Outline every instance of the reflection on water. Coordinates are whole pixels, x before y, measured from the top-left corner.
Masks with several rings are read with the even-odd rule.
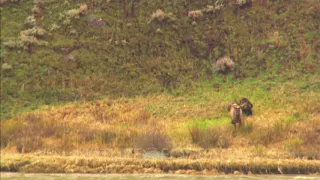
[[[286,180],[291,179],[300,180],[320,180],[320,176],[295,175],[183,175],[161,174],[39,174],[9,173],[5,173],[1,172],[1,180],[103,180],[107,179],[116,180],[147,180],[151,179],[162,180],[187,179],[196,180],[207,180],[211,179],[222,180],[254,180],[269,179]]]

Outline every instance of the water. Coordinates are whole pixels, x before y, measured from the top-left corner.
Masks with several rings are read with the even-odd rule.
[[[151,179],[160,180],[171,180],[180,179],[187,180],[185,179],[196,180],[238,180],[255,180],[268,179],[287,180],[291,179],[296,180],[320,180],[320,176],[296,175],[183,175],[161,174],[36,174],[32,173],[28,174],[22,173],[5,173],[1,172],[1,180],[107,180],[105,179],[112,180],[147,180]]]

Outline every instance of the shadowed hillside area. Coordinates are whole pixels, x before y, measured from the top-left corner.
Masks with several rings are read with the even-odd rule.
[[[244,160],[261,157],[268,159],[299,159],[320,160],[320,4],[318,0],[153,0],[0,0],[1,18],[1,148],[3,152],[18,153],[34,153],[40,155],[88,155],[112,157],[142,157],[151,149],[173,158],[192,159],[203,158],[240,159]],[[245,124],[236,130],[232,127],[227,106],[233,101],[238,101],[244,97],[249,98],[253,105],[253,116],[243,116]],[[5,163],[0,169],[10,170],[10,165]],[[310,172],[316,172],[319,167],[315,166]],[[265,163],[258,161],[259,167]]]

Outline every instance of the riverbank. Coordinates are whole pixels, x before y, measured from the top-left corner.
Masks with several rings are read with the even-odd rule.
[[[77,180],[81,179],[90,180],[101,180],[110,179],[117,180],[121,179],[134,180],[149,179],[158,180],[156,179],[164,180],[162,179],[171,180],[183,179],[202,180],[261,180],[267,179],[288,180],[293,180],[291,179],[301,180],[305,179],[312,180],[319,180],[320,175],[260,175],[199,175],[177,174],[84,174],[80,173],[64,174],[58,173],[54,174],[40,173],[20,173],[2,172],[1,175],[2,180],[13,180],[11,179],[20,180],[43,180],[50,179]]]
[[[254,158],[245,160],[229,159],[220,159],[216,158],[210,159],[198,158],[200,159],[174,158],[159,159],[145,158],[124,158],[95,156],[91,157],[87,156],[66,156],[48,155],[48,156],[29,154],[1,154],[1,171],[33,173],[154,173],[159,174],[163,173],[176,174],[242,174],[320,174],[320,160],[282,159],[281,160],[260,158]]]

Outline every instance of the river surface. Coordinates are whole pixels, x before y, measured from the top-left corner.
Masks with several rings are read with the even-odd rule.
[[[11,173],[1,172],[1,180],[108,180],[147,180],[151,179],[160,180],[166,180],[185,179],[196,180],[233,180],[259,180],[266,179],[287,180],[291,179],[298,180],[320,180],[320,176],[304,175],[183,175],[161,174],[51,174],[19,173]]]

